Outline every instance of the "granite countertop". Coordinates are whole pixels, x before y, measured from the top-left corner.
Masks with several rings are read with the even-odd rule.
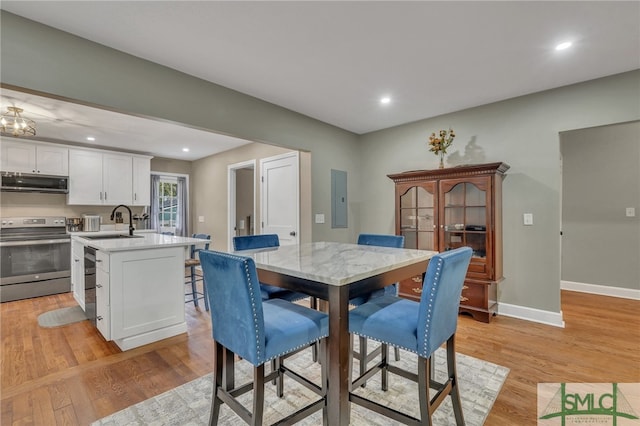
[[[237,255],[251,256],[259,268],[319,282],[340,286],[401,267],[429,260],[437,252],[433,251],[394,248],[331,242],[316,242],[298,245],[287,245],[276,248],[236,252]]]
[[[90,235],[110,235],[127,234],[127,232],[93,232],[89,233],[81,232],[79,233],[70,233],[72,240],[77,241],[85,245],[107,252],[127,251],[151,249],[196,245],[203,246],[208,242],[207,240],[175,236],[144,232],[145,233],[137,233],[138,237],[134,238],[98,239],[88,239],[83,237]]]

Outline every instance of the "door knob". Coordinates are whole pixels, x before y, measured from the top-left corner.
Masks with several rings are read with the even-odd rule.
[[[295,231],[291,231],[289,234],[290,236],[294,236],[294,237],[296,236],[296,232]]]

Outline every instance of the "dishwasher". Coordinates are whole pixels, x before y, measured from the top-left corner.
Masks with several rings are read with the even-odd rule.
[[[96,324],[96,249],[89,246],[84,246],[84,279],[85,287],[84,289],[85,315],[95,327]]]

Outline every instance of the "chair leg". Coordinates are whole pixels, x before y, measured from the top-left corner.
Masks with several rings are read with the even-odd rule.
[[[277,377],[273,379],[272,383],[276,386],[276,393],[279,398],[283,398],[283,375],[281,371],[282,360],[279,357],[271,361],[271,365],[272,371],[278,371]]]
[[[223,359],[224,365],[223,373],[222,377],[223,389],[229,391],[235,387],[235,377],[234,364],[235,366],[234,358],[235,354],[230,350],[224,347],[224,355]]]
[[[357,357],[354,348],[354,334],[350,333],[349,336],[350,339],[349,346],[351,352],[351,356],[349,358],[348,370],[349,378],[348,382],[349,386],[348,387],[350,393],[353,389],[352,388],[353,379],[352,374],[353,376],[353,359]]]
[[[452,381],[452,385],[450,395],[452,400],[452,404],[457,426],[462,426],[465,424],[462,409],[456,369],[455,344],[455,333],[447,341],[447,362],[448,376]]]
[[[195,274],[195,266],[191,266],[190,269],[191,275],[191,279],[192,295],[195,308],[196,307],[198,307],[198,303],[197,292]]]
[[[324,396],[325,400],[322,412],[323,412],[322,419],[323,417],[323,426],[328,426],[328,409],[327,404],[328,376],[327,350],[326,343],[326,339],[322,339],[314,345],[317,347],[319,346],[319,351],[321,358],[321,381],[322,393]],[[352,357],[349,357],[349,390],[351,387],[351,381]]]
[[[212,398],[209,425],[217,425],[218,421],[220,408],[222,401],[217,396],[217,390],[222,387],[223,379],[223,367],[224,363],[223,346],[214,341],[214,364],[213,381]]]
[[[206,288],[206,283],[204,279],[204,276],[202,276],[203,296],[205,307],[205,309],[208,313],[210,310],[208,296]]]
[[[428,426],[432,426],[431,417],[431,406],[429,388],[431,373],[430,374],[431,366],[431,358],[426,358],[418,357],[418,386],[419,394],[420,414],[421,424]]]
[[[254,367],[254,379],[253,412],[251,418],[252,421],[251,426],[262,426],[264,407],[264,387],[265,383],[264,376],[264,364],[259,365],[261,366]]]
[[[381,387],[382,391],[388,391],[388,367],[387,369],[388,363],[388,344],[382,343],[381,346],[381,360],[382,364],[381,375]]]
[[[359,372],[361,377],[367,370],[367,358],[368,354],[367,349],[367,340],[365,337],[359,336]],[[366,382],[361,385],[362,389],[366,387]]]

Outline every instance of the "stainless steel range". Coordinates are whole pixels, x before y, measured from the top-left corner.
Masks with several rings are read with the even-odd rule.
[[[70,237],[66,231],[66,222],[65,217],[7,217],[1,219],[0,246],[1,267],[0,272],[0,302],[5,302],[22,299],[66,292],[70,292]]]

